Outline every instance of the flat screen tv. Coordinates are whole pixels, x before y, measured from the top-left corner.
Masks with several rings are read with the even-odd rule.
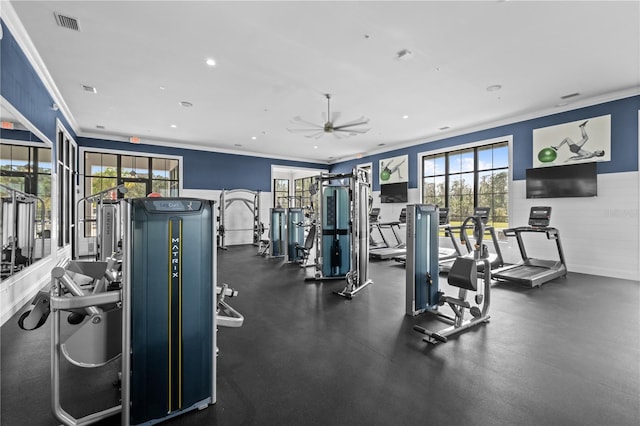
[[[592,197],[597,196],[597,162],[591,162],[568,165],[526,169],[526,198],[551,198],[574,197]]]
[[[398,183],[394,183],[384,184],[380,185],[381,191],[381,203],[407,203],[408,182],[400,182]]]

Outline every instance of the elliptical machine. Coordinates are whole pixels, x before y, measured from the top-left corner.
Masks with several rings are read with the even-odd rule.
[[[473,258],[458,256],[451,268],[447,280],[450,285],[459,288],[458,297],[448,296],[439,291],[438,305],[442,306],[447,302],[454,314],[452,326],[439,331],[431,331],[416,324],[413,329],[425,335],[423,341],[433,344],[440,342],[445,343],[450,336],[457,334],[467,329],[489,321],[491,274],[488,248],[482,241],[485,230],[483,220],[478,216],[469,216],[463,223],[460,229],[461,240],[465,238],[467,226],[470,222],[474,223],[473,233],[475,240],[473,247]],[[483,277],[484,285],[478,289],[478,262],[483,264]],[[475,304],[471,305],[467,298],[467,291],[475,292],[474,300]],[[465,313],[467,309],[472,317],[465,320]]]

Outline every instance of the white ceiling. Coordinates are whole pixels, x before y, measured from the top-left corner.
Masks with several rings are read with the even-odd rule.
[[[333,2],[289,1],[282,2],[262,1],[14,1],[10,1],[62,96],[80,135],[117,139],[132,136],[177,147],[200,147],[260,155],[331,162],[414,143],[438,139],[450,134],[526,116],[558,112],[613,93],[637,93],[640,86],[640,3],[636,1],[538,2],[512,1],[408,1]],[[332,110],[342,113],[336,124],[365,116],[370,119],[370,132],[340,140],[329,133],[317,140],[286,131],[295,115],[322,125],[326,104],[323,93],[332,93]],[[56,25],[54,12],[78,19],[79,33]],[[400,60],[396,54],[405,48],[412,52],[410,59]],[[97,87],[97,95],[83,91],[82,84]],[[580,93],[561,106],[561,96]],[[206,58],[215,58],[216,67],[205,66]],[[501,91],[486,91],[490,85],[502,85]],[[179,106],[181,100],[193,103],[192,109]]]

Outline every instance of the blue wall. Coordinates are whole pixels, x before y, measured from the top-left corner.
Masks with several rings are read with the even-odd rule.
[[[149,145],[134,145],[129,143],[81,137],[76,139],[79,146],[124,151],[153,153],[152,154],[183,156],[183,187],[190,189],[247,189],[271,192],[271,165],[320,169],[327,169],[328,165],[315,163],[284,160],[277,160],[269,158],[186,149]]]
[[[418,154],[445,148],[454,148],[459,145],[513,135],[513,180],[524,180],[526,169],[533,166],[533,129],[545,127],[602,115],[611,115],[611,161],[598,163],[598,173],[609,173],[638,171],[638,110],[640,110],[640,95],[627,98],[542,117],[426,143],[419,144],[409,147],[335,164],[331,169],[331,173],[341,173],[350,171],[358,164],[373,162],[373,190],[379,190],[379,161],[388,158],[408,154],[409,158],[409,188],[418,188]]]
[[[72,128],[60,111],[54,111],[52,107],[54,102],[52,98],[10,31],[9,31],[4,22],[0,20],[2,26],[3,36],[0,42],[0,94],[18,110],[54,144],[56,139],[56,117],[60,120],[74,139],[75,135]]]

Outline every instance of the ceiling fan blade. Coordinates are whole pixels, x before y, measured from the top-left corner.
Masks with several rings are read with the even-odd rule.
[[[322,136],[324,135],[324,131],[321,131],[317,132],[315,134],[305,135],[305,137],[309,138],[318,139]]]
[[[367,133],[370,129],[359,129],[339,128],[334,128],[334,132],[340,132],[354,134],[354,133],[361,134]]]
[[[350,122],[344,123],[334,127],[334,129],[340,129],[342,128],[354,126],[367,124],[369,123],[369,119],[367,119],[364,116]]]
[[[288,131],[292,133],[314,132],[317,132],[323,130],[322,128],[303,128],[295,129],[287,128]]]
[[[304,120],[299,116],[295,116],[290,122],[293,124],[304,124],[312,126],[315,128],[323,128],[323,126]]]

